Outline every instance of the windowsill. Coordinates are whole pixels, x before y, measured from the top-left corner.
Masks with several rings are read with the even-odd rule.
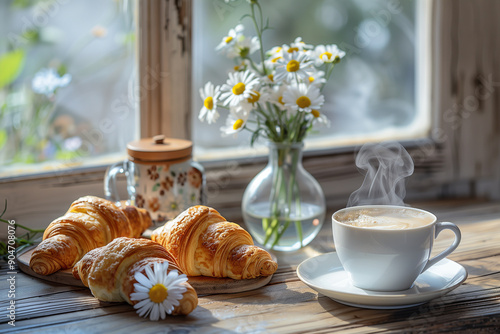
[[[20,182],[30,180],[69,177],[85,174],[103,174],[110,165],[126,159],[126,155],[122,153],[116,153],[90,159],[85,159],[75,162],[49,162],[33,165],[10,166],[0,171],[0,183]],[[304,157],[312,157],[318,155],[333,155],[354,152],[356,148],[366,143],[393,140],[401,142],[406,147],[413,147],[429,141],[425,133],[405,131],[387,131],[368,136],[346,138],[308,139],[305,143]],[[216,168],[226,165],[228,161],[235,161],[240,166],[253,164],[266,161],[268,149],[264,144],[257,144],[254,148],[247,145],[240,147],[222,148],[215,150],[202,150],[194,146],[194,159],[204,165],[205,169]]]
[[[355,137],[341,138],[333,136],[328,138],[310,138],[305,141],[304,156],[307,157],[318,155],[330,155],[341,154],[349,152],[354,152],[356,148],[361,146],[366,143],[371,143],[389,141],[397,141],[401,143],[405,146],[412,147],[423,142],[430,142],[428,127],[415,128],[409,127],[400,129],[393,129],[368,135],[359,136]],[[262,143],[258,143],[253,147],[246,145],[241,145],[237,147],[233,147],[212,149],[205,149],[194,146],[194,156],[197,161],[208,167],[218,167],[224,165],[229,160],[236,160],[240,165],[254,163],[267,157],[268,149],[266,145]]]
[[[30,165],[25,164],[17,166],[12,166],[4,167],[0,172],[0,183],[16,182],[20,182],[29,180],[49,178],[61,178],[61,177],[81,174],[98,173],[104,172],[108,166],[117,162],[122,161],[127,157],[122,153],[113,153],[94,158],[84,159],[72,162],[53,162],[53,161]]]

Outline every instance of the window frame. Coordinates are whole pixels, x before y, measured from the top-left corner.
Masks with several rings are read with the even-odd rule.
[[[500,35],[495,36],[492,32],[500,29],[495,13],[500,12],[500,2],[489,0],[478,2],[446,0],[434,1],[428,0],[428,6],[430,19],[427,55],[429,63],[429,106],[432,110],[431,130],[428,136],[420,140],[408,140],[403,143],[415,160],[415,172],[408,182],[407,200],[465,196],[480,196],[500,198],[500,120],[496,110],[500,109],[499,81]],[[192,1],[153,0],[139,2],[138,24],[140,33],[138,50],[140,87],[140,137],[149,137],[160,133],[177,138],[189,138],[191,131],[191,27]],[[47,222],[63,213],[76,196],[87,194],[104,196],[102,182],[106,165],[25,177],[0,179],[0,199],[7,198],[9,218],[28,225],[45,227]],[[360,186],[363,177],[355,168],[354,159],[355,146],[305,151],[304,166],[320,183],[324,190],[329,210],[344,206],[350,193]],[[263,167],[267,160],[264,155],[250,158],[203,163],[206,170],[208,190],[208,204],[224,211],[226,217],[236,220],[241,218],[241,196],[247,184]],[[475,103],[467,108],[467,103]]]

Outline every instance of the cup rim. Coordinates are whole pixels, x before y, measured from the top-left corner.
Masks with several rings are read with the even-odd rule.
[[[434,225],[437,221],[437,217],[432,213],[428,211],[421,209],[408,206],[396,205],[372,204],[374,205],[365,205],[355,206],[343,208],[339,210],[332,214],[332,223],[336,223],[341,226],[349,228],[372,232],[377,231],[383,233],[395,233],[403,231],[408,231],[427,228]],[[341,222],[336,219],[335,216],[340,213],[353,210],[360,209],[368,209],[371,208],[376,208],[399,209],[408,209],[413,211],[417,211],[431,216],[433,219],[431,223],[421,226],[413,227],[402,230],[400,229],[380,229],[368,228],[350,225]]]

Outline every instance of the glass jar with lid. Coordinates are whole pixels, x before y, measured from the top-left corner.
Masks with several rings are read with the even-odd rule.
[[[146,138],[128,143],[127,147],[128,159],[113,165],[107,169],[104,182],[104,190],[107,198],[115,202],[120,202],[116,185],[116,177],[120,174],[125,174],[127,182],[127,189],[128,197],[125,202],[136,206],[147,209],[156,225],[161,224],[166,221],[174,218],[180,213],[191,206],[205,203],[205,179],[203,166],[192,160],[192,142],[188,140],[168,138],[162,135],[151,138]]]

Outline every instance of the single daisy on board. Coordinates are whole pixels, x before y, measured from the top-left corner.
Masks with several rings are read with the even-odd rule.
[[[174,307],[179,305],[184,293],[188,289],[182,284],[188,280],[186,274],[181,274],[176,270],[172,270],[168,271],[169,261],[159,263],[155,263],[153,268],[146,266],[146,275],[139,272],[133,277],[139,282],[134,284],[134,291],[129,298],[133,301],[139,301],[134,306],[140,317],[149,317],[151,321],[156,321],[160,319],[165,319],[166,314],[172,314]]]

